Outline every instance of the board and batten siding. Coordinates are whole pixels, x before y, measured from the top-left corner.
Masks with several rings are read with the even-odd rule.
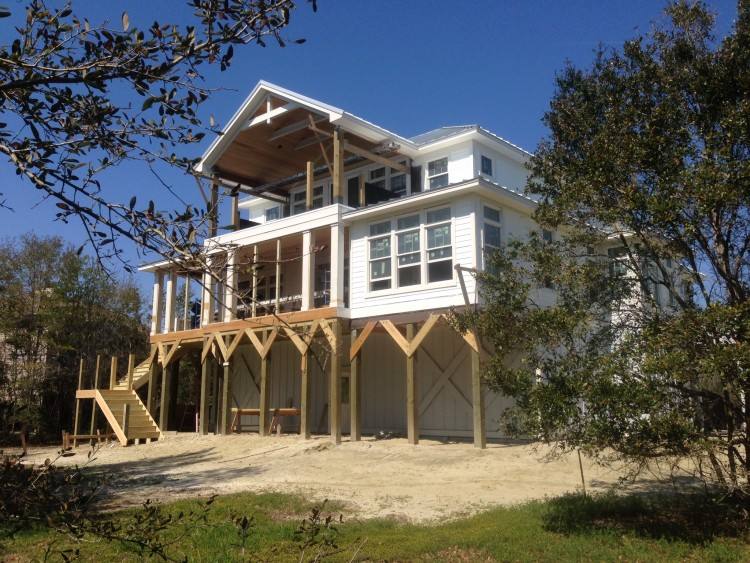
[[[402,211],[395,215],[362,220],[352,224],[350,231],[350,309],[352,318],[374,317],[412,311],[428,310],[463,305],[464,299],[456,273],[451,280],[374,292],[369,291],[369,262],[368,241],[370,224],[388,220],[395,221],[396,217],[424,210],[413,209]],[[452,216],[452,238],[453,266],[458,263],[467,267],[476,267],[476,198],[468,196],[429,208],[450,207]],[[470,298],[475,294],[475,280],[470,274],[464,276]],[[421,241],[423,249],[426,241]]]

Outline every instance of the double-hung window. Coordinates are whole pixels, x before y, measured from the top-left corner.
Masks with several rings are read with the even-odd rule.
[[[369,172],[369,183],[382,189],[388,190],[398,197],[404,197],[407,193],[407,185],[406,174],[392,168],[380,167]]]
[[[398,287],[417,285],[421,283],[420,221],[420,216],[417,214],[397,219],[397,229],[396,233],[397,245],[397,279]]]
[[[425,229],[427,246],[427,272],[428,282],[449,280],[453,278],[451,228],[451,212],[449,207],[426,211],[426,225]]]
[[[373,291],[391,288],[391,224],[389,220],[381,223],[370,225],[369,252],[369,266],[370,290]]]
[[[483,206],[484,233],[483,244],[485,253],[489,253],[501,247],[501,218],[499,209]]]
[[[301,191],[292,194],[292,215],[302,213],[306,210],[306,191]]]
[[[482,174],[491,177],[493,172],[492,161],[491,159],[483,155],[482,155],[480,160],[481,160],[480,170]]]
[[[435,160],[428,163],[428,176],[429,188],[432,189],[442,187],[448,185],[449,181],[448,170],[448,157]]]
[[[281,217],[281,208],[278,206],[274,206],[276,207],[269,208],[265,210],[265,221],[270,221],[278,219]]]

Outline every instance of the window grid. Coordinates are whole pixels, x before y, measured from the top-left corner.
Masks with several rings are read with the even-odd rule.
[[[446,157],[428,162],[428,169],[427,173],[429,188],[432,189],[442,187],[448,185],[449,181],[448,170],[448,158]]]

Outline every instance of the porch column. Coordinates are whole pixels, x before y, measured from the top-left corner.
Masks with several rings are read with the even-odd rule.
[[[214,281],[209,271],[203,273],[203,282],[201,309],[201,313],[202,325],[205,326],[212,322],[213,322],[213,293]],[[208,259],[208,268],[210,268],[212,264],[212,260]]]
[[[280,294],[281,286],[281,239],[276,239],[276,256],[275,279],[275,306],[274,310],[276,314],[280,313],[281,304],[280,300],[281,298]]]
[[[170,332],[175,330],[175,313],[176,295],[177,275],[176,270],[172,269],[167,273],[166,288],[165,318],[163,332],[165,333]]]
[[[153,293],[151,327],[151,335],[161,332],[161,304],[162,294],[163,272],[157,270],[154,272]]]
[[[350,363],[349,395],[350,407],[350,441],[361,441],[361,429],[360,406],[361,399],[360,380],[360,351],[355,356],[351,358]],[[356,342],[358,333],[356,329],[351,330],[351,343]]]
[[[343,203],[343,183],[344,179],[343,174],[344,152],[343,147],[343,135],[338,127],[334,129],[333,138],[333,167],[332,190],[332,204],[339,204]]]
[[[239,201],[239,193],[231,196],[230,200],[231,202],[231,217],[232,225],[235,231],[240,229],[240,214],[238,205]]]
[[[231,368],[230,361],[226,360],[223,364],[221,399],[221,405],[219,429],[221,434],[227,434],[231,433],[230,427],[231,423],[231,378],[230,380]]]
[[[310,419],[310,402],[311,397],[309,381],[309,366],[310,352],[308,347],[304,354],[301,354],[301,387],[300,410],[300,435],[307,439],[311,438]]]
[[[209,416],[208,408],[209,390],[210,366],[211,356],[209,352],[202,361],[201,372],[200,397],[199,422],[199,433],[205,436],[208,432],[209,424],[208,416]]]
[[[313,289],[314,283],[313,253],[313,237],[311,231],[303,231],[302,254],[302,267],[301,271],[302,281],[301,285],[302,289],[301,310],[305,311],[314,308],[314,296]]]
[[[226,271],[226,276],[225,293],[223,315],[224,322],[228,322],[237,318],[237,279],[238,257],[238,248],[229,249]]]
[[[260,257],[257,243],[253,248],[252,278],[251,283],[252,283],[251,292],[252,297],[251,306],[251,317],[257,317],[257,301],[258,279],[258,262]]]
[[[415,362],[415,354],[407,355],[406,362],[406,384],[407,406],[407,437],[409,443],[415,445],[419,443],[418,416],[418,401]],[[410,323],[406,325],[406,339],[411,343],[414,338],[414,324]]]
[[[342,351],[341,322],[337,319],[331,322],[332,327],[334,334],[334,341],[331,352],[329,395],[329,412],[331,440],[336,444],[341,444],[341,357]]]
[[[345,250],[344,227],[341,223],[337,223],[331,226],[330,261],[330,301],[329,305],[332,307],[344,307],[344,254]]]
[[[313,195],[314,173],[314,163],[310,161],[307,161],[306,166],[306,210],[311,210],[313,206]]]
[[[268,355],[261,355],[260,383],[259,398],[259,435],[264,436],[268,435],[269,429],[269,418],[268,420],[270,402],[269,375],[268,363],[269,359]],[[263,340],[264,346],[267,340],[268,335],[266,335]]]

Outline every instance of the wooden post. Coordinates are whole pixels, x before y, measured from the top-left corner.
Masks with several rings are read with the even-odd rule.
[[[343,204],[342,190],[343,180],[343,163],[344,159],[343,142],[343,135],[337,127],[333,134],[333,171],[332,204]]]
[[[161,432],[168,431],[170,399],[170,393],[172,392],[171,385],[171,378],[168,370],[170,366],[162,365],[161,391],[160,404],[159,425]]]
[[[407,355],[406,360],[406,387],[407,409],[407,435],[409,443],[415,445],[419,443],[418,419],[418,402],[416,384],[415,355]],[[410,343],[414,337],[414,327],[413,323],[406,324],[406,338]]]
[[[135,354],[131,353],[128,356],[127,382],[127,389],[132,391],[133,387],[133,378],[135,363]]]
[[[359,174],[359,207],[365,207],[366,203],[366,183],[364,174]]]
[[[314,173],[314,165],[312,161],[307,161],[306,166],[306,210],[311,210],[313,207],[313,195]]]
[[[80,399],[76,398],[75,405],[75,411],[73,433],[74,436],[73,441],[73,447],[77,447],[77,437],[79,433],[80,409]],[[84,369],[84,359],[80,358],[79,375],[77,389],[78,390],[82,389],[82,384]],[[23,428],[21,432],[23,434]]]
[[[228,258],[226,270],[226,277],[224,305],[224,315],[223,313],[224,322],[229,322],[237,318],[238,271],[238,248],[228,249]]]
[[[218,232],[218,180],[214,178],[212,181],[208,217],[209,215],[209,237],[215,237]]]
[[[154,402],[155,398],[156,382],[158,375],[158,362],[155,357],[149,368],[149,378],[147,390],[147,394],[146,407],[150,415],[154,416]]]
[[[207,435],[209,426],[208,415],[209,375],[209,367],[210,355],[207,355],[202,362],[200,397],[199,422],[200,434]]]
[[[231,196],[231,222],[232,226],[235,231],[240,229],[240,214],[238,205],[239,199],[239,194],[235,194]]]
[[[310,414],[309,410],[310,406],[309,364],[310,351],[308,346],[308,350],[303,354],[301,354],[301,388],[300,411],[300,435],[307,439],[311,438],[311,431],[309,422],[310,418]]]
[[[472,348],[470,351],[471,359],[472,402],[473,408],[473,424],[474,446],[482,449],[486,448],[485,408],[484,401],[484,392],[481,379],[480,366],[480,358],[479,353]]]
[[[252,292],[251,315],[252,317],[256,317],[257,309],[257,301],[258,279],[258,271],[259,249],[257,243],[253,248],[253,256],[252,279]]]
[[[302,290],[301,305],[301,311],[311,310],[314,306],[314,275],[313,258],[312,254],[313,250],[312,232],[308,230],[303,232],[302,245],[301,292]]]
[[[342,349],[341,328],[341,322],[337,319],[331,322],[332,328],[334,335],[334,341],[331,352],[330,373],[330,393],[329,405],[330,427],[331,439],[336,444],[341,444],[341,353]]]
[[[184,293],[183,316],[183,325],[182,329],[187,330],[193,327],[189,327],[190,311],[190,290],[191,278],[189,274],[186,274],[184,281]]]
[[[114,389],[117,382],[117,378],[118,358],[115,356],[111,356],[110,378],[110,382],[109,389]]]
[[[155,271],[154,274],[151,324],[151,335],[161,332],[161,323],[162,319],[161,314],[162,285],[163,281],[163,272],[159,271]]]
[[[259,432],[260,436],[267,436],[269,428],[268,424],[269,406],[270,399],[269,394],[268,369],[268,356],[263,356],[261,359],[259,403]]]
[[[230,361],[228,360],[223,363],[223,378],[221,412],[221,419],[220,428],[222,434],[230,434],[231,416],[231,404],[230,400],[231,394],[231,383],[230,378],[231,370]]]
[[[280,302],[281,276],[281,239],[276,239],[276,256],[275,279],[275,309],[274,309],[277,314],[281,312],[280,306]]]
[[[129,403],[123,404],[122,421],[121,425],[123,433],[127,437],[128,432],[129,420]]]
[[[205,326],[213,322],[213,278],[210,272],[206,271],[203,275],[203,281],[201,305],[201,325]],[[211,268],[211,257],[208,260],[208,267]]]
[[[97,404],[95,398],[92,402],[92,408],[89,434],[93,435],[96,427],[97,409]],[[94,379],[92,388],[95,390],[98,389],[99,383],[99,379],[101,360],[101,356],[99,353],[96,358],[96,362],[94,375]],[[89,444],[93,445],[93,439],[91,439]]]
[[[359,376],[360,353],[358,352],[350,361],[349,397],[350,405],[350,441],[360,441],[361,437],[361,430],[360,407],[361,396]],[[351,342],[354,343],[357,338],[357,329],[351,330]]]

